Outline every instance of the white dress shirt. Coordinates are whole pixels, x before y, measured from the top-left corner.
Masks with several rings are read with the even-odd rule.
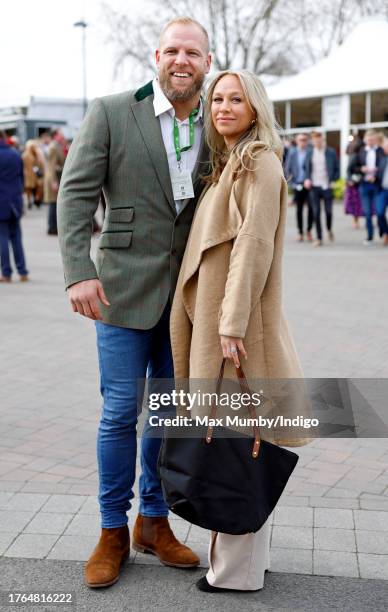
[[[388,190],[388,161],[387,159],[385,166],[385,168],[382,181],[382,187],[384,190]]]
[[[155,114],[159,119],[170,171],[170,177],[173,170],[178,170],[178,164],[174,142],[174,136],[173,132],[174,124],[175,110],[171,103],[164,94],[156,77],[153,81],[154,98],[153,103]],[[192,148],[181,153],[181,157],[180,166],[182,170],[187,170],[192,174],[198,157],[203,127],[203,107],[202,100],[200,100],[199,108],[199,112],[194,118],[194,142]],[[179,131],[180,147],[182,148],[190,144],[189,117],[182,121],[176,118]],[[175,205],[178,214],[188,201],[187,200],[175,200]]]
[[[365,147],[366,155],[366,166],[369,168],[375,168],[376,166],[376,151],[375,147],[371,147],[367,146]]]
[[[326,160],[325,148],[319,149],[315,146],[313,150],[312,163],[312,175],[311,177],[313,186],[318,186],[324,189],[328,189],[330,185],[329,182],[327,169]]]

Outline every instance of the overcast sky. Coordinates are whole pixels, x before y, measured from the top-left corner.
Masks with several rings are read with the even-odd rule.
[[[0,107],[17,104],[26,103],[31,95],[54,97],[82,97],[81,28],[74,28],[73,23],[84,17],[89,25],[87,29],[87,58],[88,98],[116,92],[125,88],[125,83],[113,82],[113,55],[111,47],[105,44],[100,0],[3,0],[0,4],[0,21],[2,25],[0,40]],[[112,6],[130,6],[133,11],[140,3],[135,0],[110,0]]]

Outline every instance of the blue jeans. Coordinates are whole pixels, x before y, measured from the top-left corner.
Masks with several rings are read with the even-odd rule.
[[[326,220],[326,226],[328,231],[331,231],[332,227],[332,219],[333,215],[332,211],[333,199],[333,193],[331,188],[325,189],[318,186],[313,186],[310,192],[310,200],[315,222],[318,240],[322,240],[321,213],[321,199],[323,199],[325,208]]]
[[[155,392],[159,379],[168,379],[172,389],[173,383],[173,364],[169,333],[169,319],[170,309],[168,305],[156,326],[148,330],[138,330],[113,326],[96,320],[97,339],[103,407],[98,433],[97,450],[99,473],[99,500],[103,528],[119,527],[127,524],[127,511],[131,508],[130,500],[134,497],[133,486],[135,479],[137,444],[136,433],[138,406],[141,401],[144,389],[144,380],[147,375],[150,380],[150,391]],[[168,509],[164,501],[160,481],[157,472],[157,461],[163,432],[157,438],[149,425],[147,416],[141,442],[141,473],[139,485],[140,503],[140,513],[144,516],[167,516]]]
[[[388,189],[382,189],[378,194],[376,198],[376,211],[378,220],[380,235],[383,236],[388,234],[388,226],[386,216],[386,211],[388,204]]]
[[[9,243],[11,243],[16,267],[18,271],[19,275],[23,276],[28,274],[25,262],[24,249],[23,251],[21,226],[19,218],[12,216],[8,221],[0,221],[0,252],[2,276],[10,278],[12,275],[12,269],[10,260]]]
[[[374,233],[373,222],[373,210],[378,190],[377,186],[373,183],[361,182],[360,187],[360,195],[363,209],[365,216],[366,221],[367,237],[368,240],[373,240]]]

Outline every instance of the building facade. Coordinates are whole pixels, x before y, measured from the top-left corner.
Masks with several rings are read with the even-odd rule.
[[[309,132],[315,130],[325,133],[328,144],[336,149],[341,159],[341,175],[346,176],[347,158],[346,151],[350,140],[357,134],[362,137],[366,129],[373,128],[388,132],[388,73],[384,66],[384,58],[388,57],[388,21],[373,20],[360,23],[343,43],[326,58],[295,76],[284,78],[276,84],[267,88],[270,97],[274,103],[277,117],[284,134],[291,137],[300,131]]]

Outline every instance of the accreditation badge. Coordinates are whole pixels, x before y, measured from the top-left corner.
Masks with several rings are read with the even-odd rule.
[[[171,169],[171,178],[173,193],[174,200],[180,200],[194,197],[194,192],[191,174],[188,170],[183,170]]]

